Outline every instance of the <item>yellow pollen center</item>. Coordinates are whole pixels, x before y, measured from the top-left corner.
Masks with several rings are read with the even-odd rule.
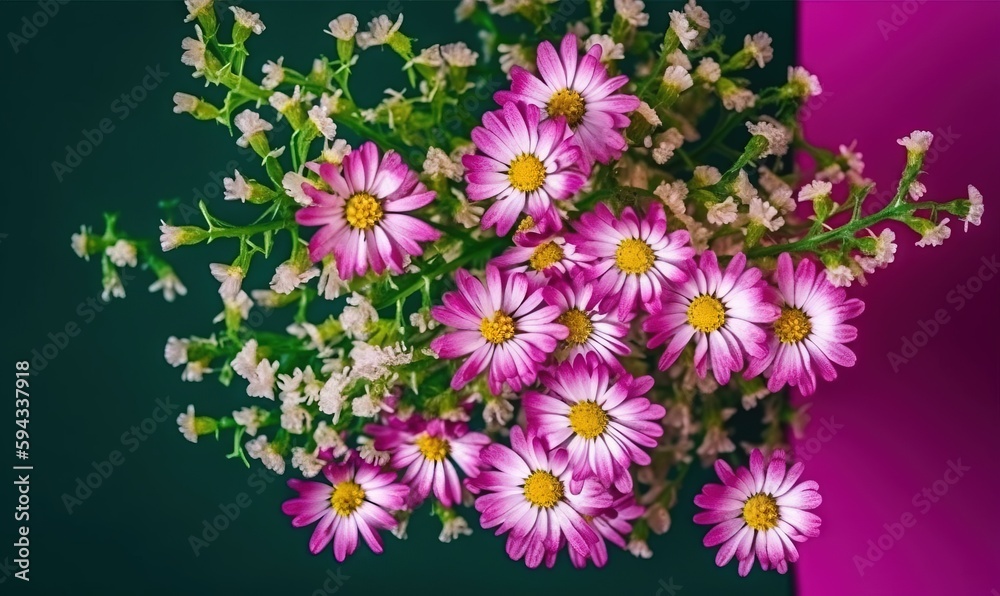
[[[563,313],[557,320],[561,324],[565,326],[569,329],[569,334],[566,340],[569,345],[580,345],[586,342],[593,330],[593,324],[587,315],[579,309],[573,308]]]
[[[335,485],[330,500],[331,506],[335,512],[344,517],[348,517],[360,507],[364,501],[365,497],[365,491],[356,483],[352,481],[346,481]]]
[[[550,241],[542,244],[535,248],[529,259],[529,263],[532,268],[537,271],[543,270],[562,260],[564,253],[562,248],[554,242]]]
[[[593,439],[599,436],[604,432],[608,425],[609,419],[607,413],[594,401],[578,402],[572,406],[569,413],[569,419],[570,425],[574,432],[585,439]]]
[[[705,333],[709,333],[715,331],[723,326],[725,322],[725,308],[721,302],[716,298],[706,295],[698,295],[690,304],[686,312],[688,323],[698,331]]]
[[[531,154],[521,154],[513,159],[509,167],[508,174],[508,178],[510,183],[514,188],[523,192],[531,192],[536,190],[542,186],[546,177],[546,173],[543,163],[535,156]]]
[[[510,316],[501,311],[497,311],[492,318],[483,318],[481,322],[480,330],[483,337],[488,341],[494,344],[500,344],[513,338],[515,333],[514,321]]]
[[[535,225],[534,219],[530,215],[523,218],[519,224],[517,228],[517,232],[526,232],[532,229]]]
[[[783,307],[780,317],[775,321],[774,326],[775,333],[780,342],[788,344],[792,344],[800,342],[810,335],[811,329],[811,323],[809,317],[801,310],[797,308],[787,307]]]
[[[422,455],[428,460],[434,462],[443,461],[450,452],[450,443],[445,439],[424,434],[418,437],[415,442]]]
[[[643,274],[651,269],[655,261],[654,253],[649,244],[642,240],[634,238],[627,238],[620,243],[615,254],[615,261],[618,268],[623,272],[629,274]]]
[[[536,470],[525,480],[523,493],[526,500],[533,505],[542,508],[550,508],[556,505],[564,496],[564,487],[561,481],[548,471]]]
[[[365,192],[360,192],[353,195],[347,200],[345,213],[348,224],[355,229],[366,230],[372,229],[383,218],[383,211],[378,200],[373,196]]]
[[[570,89],[562,89],[551,96],[547,106],[547,112],[550,117],[563,116],[570,127],[575,127],[582,119],[585,113],[585,101],[579,93]]]
[[[779,519],[779,510],[778,505],[774,497],[763,493],[757,493],[748,499],[745,503],[742,512],[742,516],[748,526],[757,531],[765,531],[776,527]]]

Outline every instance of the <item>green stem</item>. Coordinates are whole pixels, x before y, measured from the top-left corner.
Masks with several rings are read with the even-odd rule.
[[[855,237],[856,233],[875,224],[887,219],[896,219],[900,216],[921,209],[929,208],[927,204],[913,203],[901,203],[899,204],[891,204],[878,212],[868,217],[854,220],[841,227],[822,234],[805,238],[796,242],[756,247],[747,252],[748,258],[771,256],[786,252],[794,252],[813,251],[818,247],[837,240],[845,240]]]

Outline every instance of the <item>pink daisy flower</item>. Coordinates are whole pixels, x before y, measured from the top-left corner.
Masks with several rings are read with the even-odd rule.
[[[567,327],[554,321],[560,315],[558,307],[544,304],[541,288],[532,288],[526,275],[514,272],[503,279],[497,266],[487,265],[485,284],[461,268],[455,273],[458,290],[445,293],[442,306],[432,307],[431,314],[438,321],[457,330],[434,339],[429,347],[440,357],[447,359],[470,355],[455,373],[451,383],[452,389],[459,390],[488,367],[488,384],[493,393],[499,395],[505,382],[515,391],[521,391],[524,386],[534,383],[539,367],[568,334]]]
[[[587,556],[600,537],[583,516],[596,516],[612,505],[612,496],[593,478],[588,479],[577,494],[568,489],[571,473],[568,454],[563,448],[549,451],[543,441],[515,426],[510,433],[511,448],[495,443],[482,449],[481,458],[485,466],[477,477],[469,481],[470,488],[481,493],[474,503],[481,515],[482,528],[497,527],[496,536],[510,531],[505,550],[512,560],[524,559],[528,567],[535,568],[543,562],[551,568],[564,541],[581,556]]]
[[[665,370],[674,363],[689,341],[695,341],[694,364],[696,373],[704,379],[709,367],[720,384],[727,384],[732,373],[743,369],[745,354],[752,358],[765,358],[768,352],[767,335],[762,326],[773,322],[780,316],[780,309],[769,300],[767,286],[759,269],[746,267],[746,255],[738,252],[731,260],[724,272],[720,271],[716,255],[711,251],[704,251],[697,267],[692,267],[690,279],[664,293],[662,311],[650,316],[643,324],[643,330],[651,335],[647,347],[652,348],[667,344],[659,363],[660,370]]]
[[[695,504],[707,511],[694,515],[695,524],[715,525],[704,538],[704,546],[711,547],[722,544],[716,558],[717,565],[723,567],[735,556],[739,562],[739,574],[746,577],[757,558],[764,570],[775,568],[782,574],[787,571],[787,563],[797,561],[799,554],[793,542],[801,542],[819,535],[821,519],[808,511],[818,506],[822,501],[816,481],[797,482],[805,466],[799,462],[788,468],[784,452],[776,449],[767,462],[759,449],[755,449],[750,455],[750,468],[741,467],[735,472],[722,458],[715,461],[715,469],[723,484],[706,484],[695,498]]]
[[[303,527],[318,521],[309,543],[309,550],[318,555],[332,540],[334,556],[339,563],[357,549],[359,533],[372,551],[378,554],[384,550],[378,530],[395,528],[398,521],[388,512],[404,508],[409,488],[396,482],[396,473],[384,473],[377,467],[356,459],[344,464],[331,463],[323,468],[323,473],[329,483],[290,479],[288,485],[299,493],[299,497],[288,500],[282,506],[282,511],[292,517],[293,527]]]
[[[824,274],[818,274],[812,261],[805,259],[800,262],[797,269],[793,268],[792,258],[786,252],[779,256],[775,277],[781,313],[768,334],[769,351],[763,358],[751,358],[746,376],[754,376],[762,372],[768,378],[768,390],[775,392],[785,385],[797,386],[805,396],[815,392],[817,368],[824,381],[832,381],[838,375],[833,363],[847,367],[854,366],[856,359],[854,352],[843,345],[857,338],[857,328],[844,322],[863,313],[864,303],[858,299],[847,299],[845,290],[832,285]]]
[[[597,280],[595,292],[606,298],[611,306],[617,305],[619,318],[624,319],[635,310],[638,302],[651,312],[659,310],[661,294],[668,282],[680,283],[688,279],[687,270],[694,253],[688,232],[683,230],[667,234],[667,219],[662,203],[651,203],[644,219],[640,218],[631,207],[626,207],[618,219],[604,203],[599,203],[592,212],[584,213],[574,225],[575,233],[568,236],[568,240],[576,245],[578,252],[594,257],[594,262],[587,268],[587,278]]]
[[[651,376],[634,378],[626,373],[614,378],[595,355],[588,358],[580,357],[539,374],[545,392],[528,391],[523,401],[529,431],[546,438],[550,445],[567,448],[572,469],[571,490],[577,490],[584,480],[595,475],[605,487],[613,483],[620,492],[631,492],[633,483],[629,468],[630,464],[649,465],[651,458],[642,448],[653,448],[664,431],[659,422],[666,414],[664,407],[650,402],[644,396],[654,384]]]
[[[589,261],[591,257],[579,253],[574,245],[566,240],[563,233],[557,232],[552,234],[524,233],[515,233],[513,237],[514,245],[499,256],[493,259],[492,263],[506,272],[518,272],[526,274],[534,285],[545,284],[552,279],[561,279],[571,274]]]
[[[409,504],[411,509],[415,508],[432,493],[447,508],[460,503],[462,487],[456,468],[456,464],[468,478],[478,475],[480,450],[490,442],[489,436],[476,432],[469,432],[466,424],[448,422],[437,419],[428,422],[418,415],[413,415],[405,422],[392,418],[384,425],[368,424],[364,431],[373,437],[375,449],[389,452],[391,456],[390,464],[393,468],[404,471],[400,481],[410,487]]]
[[[643,515],[645,508],[637,504],[632,493],[626,493],[614,499],[610,509],[596,516],[591,517],[588,521],[598,535],[598,540],[587,555],[582,555],[573,549],[569,550],[570,560],[576,568],[584,568],[588,560],[592,560],[597,567],[602,567],[607,563],[608,557],[607,541],[623,549],[627,547],[625,536],[629,535],[632,529],[631,521]]]
[[[318,173],[331,192],[322,190],[308,183],[302,183],[302,189],[313,201],[313,205],[300,209],[296,214],[296,221],[303,226],[321,226],[309,243],[310,258],[316,263],[330,253],[334,253],[339,275],[343,279],[364,275],[370,267],[379,275],[386,269],[397,274],[402,273],[405,255],[422,255],[423,250],[420,243],[437,240],[441,234],[428,224],[406,214],[430,203],[436,197],[402,161],[398,154],[390,150],[381,159],[374,143],[366,142],[360,148],[344,157],[342,166],[326,163],[321,164],[309,163],[308,167]]]
[[[480,153],[463,156],[462,161],[466,168],[467,194],[471,201],[496,198],[480,220],[483,230],[495,226],[499,235],[506,235],[523,211],[539,222],[546,222],[550,229],[558,229],[562,225],[551,201],[569,198],[585,184],[589,171],[581,157],[580,151],[571,141],[568,128],[563,120],[550,119],[540,123],[540,113],[538,107],[517,103],[509,103],[500,110],[483,114],[483,126],[473,129],[471,137]]]
[[[625,371],[618,357],[630,354],[631,348],[624,341],[629,332],[630,314],[624,319],[618,318],[616,309],[607,307],[601,296],[595,292],[595,284],[585,281],[583,272],[579,272],[570,280],[558,280],[542,290],[547,303],[559,307],[560,314],[556,321],[568,327],[569,333],[562,348],[555,353],[563,361],[572,360],[579,355],[595,354],[601,362],[617,373]]]
[[[619,157],[628,145],[621,131],[631,123],[626,114],[639,107],[640,101],[636,96],[617,93],[629,80],[625,75],[609,77],[606,67],[600,62],[602,47],[597,43],[580,59],[578,48],[578,38],[570,32],[562,40],[559,53],[549,41],[541,42],[537,50],[538,77],[516,65],[510,71],[511,91],[501,91],[495,94],[496,101],[502,105],[512,102],[523,102],[545,109],[549,117],[563,117],[573,132],[573,140],[582,149],[584,159],[589,163],[596,161],[606,164]]]

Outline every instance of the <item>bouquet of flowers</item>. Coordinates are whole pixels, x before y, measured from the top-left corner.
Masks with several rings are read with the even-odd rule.
[[[174,225],[177,203],[167,203],[158,243],[125,233],[109,213],[102,234],[85,227],[71,239],[77,255],[100,258],[105,299],[125,296],[118,270],[142,265],[157,277],[150,289],[171,300],[187,291],[161,252],[214,241],[232,244],[233,262],[209,264],[224,308],[201,337],[168,338],[164,357],[192,383],[210,376],[247,394],[247,406],[203,416],[190,405],[177,422],[187,441],[230,435],[235,459],[255,459],[287,480],[296,495],[282,506],[295,527],[315,525],[308,547],[315,554],[327,549],[341,562],[364,541],[375,553],[383,550],[383,530],[405,538],[408,517],[424,506],[440,519],[444,543],[470,533],[469,514],[506,539],[507,554],[531,567],[552,566],[563,549],[576,567],[606,564],[611,545],[648,559],[648,534],[668,531],[671,510],[690,465],[713,465],[721,483],[706,484],[694,500],[720,567],[737,558],[740,576],[755,565],[783,573],[799,557],[796,544],[819,534],[821,494],[788,449],[789,433],[800,432],[808,417],[789,402],[790,387],[806,395],[854,363],[855,319],[865,306],[845,289],[893,262],[896,236],[885,222],[905,223],[921,246],[938,246],[951,235],[950,219],[979,226],[983,196],[969,185],[968,196],[934,203],[918,178],[933,135],[919,130],[900,140],[906,159],[895,195],[882,205],[867,201],[874,187],[853,144],[831,151],[808,143],[796,118],[801,106],[822,90],[818,78],[793,67],[782,85],[753,91],[744,75],[772,59],[771,38],[763,31],[734,44],[710,31],[710,16],[692,0],[670,14],[667,30],[651,30],[643,1],[589,0],[590,16],[557,34],[551,0],[461,0],[455,15],[481,29],[481,49],[458,43],[416,48],[401,15],[380,15],[363,27],[353,14],[339,15],[314,39],[331,50],[303,71],[269,60],[254,78],[247,45],[266,28],[259,15],[234,6],[231,28],[210,0],[185,0],[196,35],[182,40],[182,59],[215,100],[177,92],[175,112],[222,125],[261,166],[225,179],[225,199],[245,204],[245,224],[221,220],[200,202],[201,225]],[[373,106],[358,105],[350,90],[369,52],[395,53],[409,84]],[[730,418],[755,409],[761,432],[742,444],[749,463],[741,467]],[[268,287],[245,289],[250,269],[267,269]],[[272,330],[253,311],[286,313]]]

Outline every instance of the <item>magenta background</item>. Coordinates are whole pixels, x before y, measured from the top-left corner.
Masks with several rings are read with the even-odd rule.
[[[894,141],[914,129],[950,129],[960,137],[944,150],[939,134],[931,151],[938,154],[922,178],[932,198],[965,197],[967,183],[975,184],[987,198],[984,225],[964,233],[958,224],[942,248],[917,248],[913,232],[898,228],[896,264],[871,276],[868,288],[852,287],[849,293],[866,301],[866,312],[857,320],[861,336],[853,345],[859,363],[810,397],[812,421],[797,450],[808,458],[806,477],[818,480],[824,499],[819,511],[824,520],[821,537],[804,544],[796,570],[799,592],[806,596],[854,594],[1000,594],[1000,503],[997,458],[1000,451],[1000,385],[998,379],[1000,273],[958,312],[946,295],[977,272],[981,258],[1000,254],[1000,198],[997,99],[1000,95],[997,42],[1000,3],[944,1],[911,2],[825,1],[804,0],[800,4],[799,62],[819,77],[826,93],[815,101],[805,129],[813,143],[831,147],[857,139],[867,165],[866,174],[884,188],[895,188],[906,154]],[[896,374],[886,354],[900,351],[901,337],[919,331],[918,321],[932,318],[938,309],[946,309],[951,320]],[[896,522],[909,511],[917,521],[862,577],[854,563],[885,530],[883,524]],[[912,502],[913,496],[943,478],[949,459],[972,468],[925,514]],[[817,439],[824,417],[844,426],[825,443]],[[895,12],[899,30],[879,31],[879,20],[890,23]]]

